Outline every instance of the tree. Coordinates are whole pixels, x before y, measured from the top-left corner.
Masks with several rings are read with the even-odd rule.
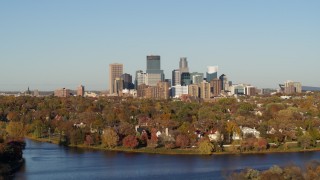
[[[129,148],[133,149],[137,147],[139,144],[139,143],[136,137],[132,135],[129,135],[125,137],[122,142],[123,142],[123,146]]]
[[[148,147],[156,148],[158,145],[158,139],[157,134],[156,136],[157,130],[154,128],[152,128],[151,131],[151,136],[150,140],[148,140],[147,144],[148,142]]]
[[[112,148],[116,147],[118,145],[119,137],[117,133],[116,133],[114,129],[110,128],[108,128],[104,130],[102,136],[102,143],[105,147]]]
[[[188,136],[183,134],[179,134],[176,138],[176,146],[181,148],[185,148],[190,144],[190,140]]]
[[[210,139],[205,139],[201,141],[200,141],[198,149],[202,154],[209,154],[213,151],[214,147],[214,145],[208,140]]]
[[[310,146],[312,142],[312,138],[308,132],[306,132],[306,133],[298,138],[298,143],[300,146],[301,147],[305,150],[310,147]]]
[[[8,131],[9,136],[13,137],[14,138],[20,138],[24,137],[24,127],[22,123],[20,122],[16,122],[13,121],[9,122],[6,128],[7,133]]]
[[[225,128],[228,134],[228,140],[230,144],[232,137],[233,133],[237,133],[239,136],[241,132],[241,130],[238,125],[234,122],[232,121],[228,121],[226,124],[226,128]]]
[[[263,138],[259,138],[259,140],[258,138],[254,144],[255,149],[259,151],[264,150],[266,150],[268,145],[268,144],[267,140]]]
[[[85,137],[85,139],[84,143],[88,146],[90,146],[94,144],[94,140],[92,136],[89,134],[88,133]]]

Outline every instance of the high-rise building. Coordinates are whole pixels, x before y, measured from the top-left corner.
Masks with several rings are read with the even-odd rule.
[[[181,74],[179,69],[176,69],[172,71],[172,86],[177,86],[175,85],[181,84]]]
[[[163,71],[161,69],[160,56],[158,55],[150,55],[148,56],[147,57],[147,66],[146,73],[163,73]]]
[[[156,86],[159,81],[164,81],[164,74],[162,69],[161,71],[160,56],[158,55],[151,55],[147,56],[147,67],[146,72],[148,75],[147,83],[146,84],[150,86]]]
[[[179,69],[181,73],[188,72],[189,72],[188,64],[187,59],[186,57],[181,57],[180,60],[179,65]]]
[[[188,87],[188,94],[193,97],[199,97],[199,85],[197,84],[190,84]]]
[[[134,89],[134,86],[132,82],[132,76],[130,74],[124,73],[126,74],[122,74],[121,77],[123,79],[124,85],[124,89]]]
[[[191,82],[190,73],[186,72],[182,73],[181,74],[181,85],[185,86],[191,84]]]
[[[229,91],[229,84],[227,76],[224,74],[223,74],[219,77],[221,84],[221,90],[225,91],[225,92]]]
[[[115,88],[114,86],[115,80],[116,78],[120,78],[123,73],[123,64],[113,63],[114,64],[109,64],[109,86],[110,94],[114,94],[118,92],[115,92]]]
[[[169,82],[158,82],[157,86],[159,90],[159,98],[162,99],[169,99],[169,94],[170,96],[169,91]]]
[[[114,93],[112,94],[115,94],[119,96],[121,95],[122,91],[124,88],[124,82],[122,78],[117,78],[119,77],[115,78],[113,86],[114,87],[113,91]]]
[[[191,73],[190,74],[191,83],[193,84],[199,84],[203,81],[204,75],[203,73],[193,72]]]
[[[175,85],[177,86],[172,86],[171,89],[171,96],[175,98],[179,98],[183,95],[187,95],[188,93],[188,86]]]
[[[200,83],[200,98],[205,99],[210,99],[210,83],[209,83],[205,81],[204,81]]]
[[[281,87],[283,92],[286,94],[301,93],[302,91],[302,87],[300,82],[287,81],[283,84],[285,85],[279,86]]]
[[[59,97],[69,97],[70,95],[70,90],[65,88],[60,88],[62,89],[58,89],[54,91],[54,96]]]
[[[215,97],[220,95],[221,91],[221,80],[217,78],[213,79],[210,81],[210,90],[211,96],[215,96]]]
[[[256,91],[256,87],[252,86],[246,86],[245,89],[245,94],[249,96],[255,96],[257,94]]]
[[[77,87],[77,96],[82,96],[83,98],[85,90],[85,89],[83,85],[81,85]]]
[[[139,85],[144,84],[146,84],[145,80],[146,72],[145,74],[142,70],[138,70],[137,72],[136,70],[135,83],[135,89],[137,90]]]
[[[151,86],[156,86],[158,82],[162,82],[163,81],[162,76],[162,74],[156,73],[146,73],[145,79],[146,83],[146,85]]]
[[[209,66],[208,65],[207,70],[206,76],[207,82],[209,82],[213,79],[217,78],[217,76],[218,66]]]

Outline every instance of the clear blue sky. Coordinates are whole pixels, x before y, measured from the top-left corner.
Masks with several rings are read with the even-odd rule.
[[[108,65],[115,62],[124,64],[124,71],[133,75],[137,69],[146,70],[146,55],[153,54],[161,55],[161,65],[167,77],[171,79],[171,70],[178,68],[179,57],[188,57],[190,71],[205,72],[208,65],[219,65],[219,74],[225,73],[234,83],[249,83],[260,88],[265,87],[276,88],[278,83],[288,80],[301,81],[303,85],[320,86],[320,8],[320,1],[284,0],[267,0],[263,1],[249,0],[232,0],[228,1],[202,0],[198,1],[186,0],[117,0],[111,1],[58,0],[51,1],[35,0],[1,0],[0,5],[0,90],[25,90],[29,85],[31,89],[52,90],[63,87],[74,89],[81,83],[91,90],[106,90],[108,86]]]

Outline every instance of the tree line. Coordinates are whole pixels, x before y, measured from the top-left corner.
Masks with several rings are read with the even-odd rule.
[[[235,152],[254,151],[263,151],[271,147],[269,143],[289,149],[291,145],[286,142],[297,142],[302,149],[317,147],[317,142],[320,138],[319,128],[320,124],[320,118],[319,93],[310,93],[308,94],[298,94],[289,99],[281,99],[280,95],[230,98],[220,98],[213,102],[143,99],[112,97],[88,98],[78,97],[60,98],[51,96],[47,97],[35,97],[23,96],[19,97],[7,96],[0,96],[0,106],[1,136],[4,140],[11,138],[20,138],[26,135],[38,138],[47,138],[56,139],[60,144],[71,145],[101,146],[108,148],[124,147],[129,148],[139,148],[143,147],[154,148],[162,147],[167,149],[196,147],[202,153],[220,152],[226,150],[223,145],[231,145],[230,150]],[[241,127],[253,128],[260,132],[260,138],[255,137],[251,134],[242,134]],[[218,132],[222,135],[213,141],[208,139],[208,133]],[[242,139],[234,140],[236,133]]]

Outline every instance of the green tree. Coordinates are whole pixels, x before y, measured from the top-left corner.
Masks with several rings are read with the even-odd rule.
[[[305,150],[310,147],[312,142],[312,138],[308,132],[306,132],[306,133],[298,138],[298,143],[300,146],[301,147]]]
[[[214,145],[207,139],[200,141],[199,144],[198,150],[203,154],[209,154],[213,151],[214,147]]]

